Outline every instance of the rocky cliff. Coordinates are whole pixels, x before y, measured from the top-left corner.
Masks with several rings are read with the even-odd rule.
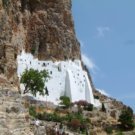
[[[76,38],[74,29],[74,25],[71,12],[71,0],[11,0],[0,0],[0,57],[0,74],[4,74],[12,84],[17,82],[16,69],[17,68],[16,61],[17,54],[19,54],[23,49],[27,52],[31,52],[34,56],[39,58],[41,60],[57,60],[76,59],[80,59],[80,47],[79,43]]]

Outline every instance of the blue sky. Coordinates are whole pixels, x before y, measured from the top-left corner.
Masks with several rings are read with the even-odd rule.
[[[131,106],[135,110],[135,0],[72,0],[72,10],[75,23],[75,28],[77,37],[81,44],[81,48],[83,59],[89,68],[96,88],[103,90],[110,95],[110,96],[122,101],[126,104]]]

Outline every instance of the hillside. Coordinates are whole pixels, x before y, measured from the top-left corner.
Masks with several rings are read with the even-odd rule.
[[[82,61],[81,56],[80,44],[77,39],[74,28],[74,23],[71,10],[72,4],[71,0],[0,0],[0,72],[0,135],[45,135],[45,131],[49,135],[55,123],[61,125],[59,118],[65,120],[61,120],[69,129],[67,128],[66,132],[70,134],[82,134],[77,131],[78,133],[69,130],[72,126],[68,123],[72,124],[72,118],[78,118],[85,126],[85,120],[89,126],[88,128],[94,135],[106,134],[105,129],[107,127],[118,124],[118,118],[122,110],[125,105],[109,97],[103,95],[96,90],[93,85],[91,76]],[[31,68],[39,70],[47,70],[51,78],[46,83],[47,88],[49,89],[48,102],[46,101],[46,97],[41,97],[39,94],[36,98],[26,95],[23,99],[22,94],[23,89],[20,84],[20,79],[22,74],[25,70]],[[75,107],[66,109],[58,108],[59,100],[60,96],[66,96],[70,98],[72,104],[79,100],[88,105],[85,109],[78,105],[77,112]],[[41,121],[41,125],[39,126],[40,132],[37,133],[37,127],[32,123],[34,118],[39,118]],[[35,109],[36,116],[31,115],[31,106],[36,108]],[[101,111],[101,104],[105,104],[106,112]],[[49,116],[54,118],[54,121],[48,120]],[[91,107],[95,108],[91,111]],[[71,112],[75,110],[75,114]],[[90,111],[86,110],[90,108]],[[87,127],[83,128],[87,130]]]

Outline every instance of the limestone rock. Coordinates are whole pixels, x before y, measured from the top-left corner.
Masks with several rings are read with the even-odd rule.
[[[24,134],[34,135],[30,130],[30,126],[29,121],[26,120],[25,117],[27,114],[27,110],[23,108],[22,99],[17,91],[12,90],[12,88],[6,87],[8,88],[2,87],[0,89],[0,134],[3,135],[26,135]]]

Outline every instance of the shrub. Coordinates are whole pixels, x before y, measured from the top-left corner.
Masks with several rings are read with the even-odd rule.
[[[36,110],[34,106],[30,106],[32,107],[29,107],[29,114],[34,117],[36,117]]]
[[[124,130],[132,130],[134,127],[133,114],[133,110],[129,107],[128,107],[124,109],[123,110],[120,116],[119,117],[119,122],[121,122],[121,128]]]
[[[61,122],[65,120],[65,117],[62,117],[55,113],[51,114],[53,113],[42,113],[44,114],[38,113],[36,116],[37,119],[41,120],[50,121],[57,122]]]
[[[88,104],[88,102],[84,100],[81,100],[74,103],[75,104],[79,106],[87,106]]]
[[[61,103],[60,104],[65,106],[67,108],[70,106],[71,102],[70,103],[70,98],[66,96],[62,96],[60,97]]]
[[[84,109],[88,111],[93,111],[93,104],[88,104]]]
[[[69,121],[69,127],[74,130],[75,130],[79,129],[81,124],[79,120],[77,119],[72,119],[70,123]]]
[[[104,130],[108,133],[106,134],[112,134],[113,132],[113,131],[112,127],[108,127]]]
[[[117,134],[116,132],[116,135],[124,135],[120,130]]]
[[[94,95],[95,100],[96,99],[99,99],[99,96]]]
[[[81,123],[80,127],[80,131],[83,132],[85,132],[86,128],[86,123]]]

